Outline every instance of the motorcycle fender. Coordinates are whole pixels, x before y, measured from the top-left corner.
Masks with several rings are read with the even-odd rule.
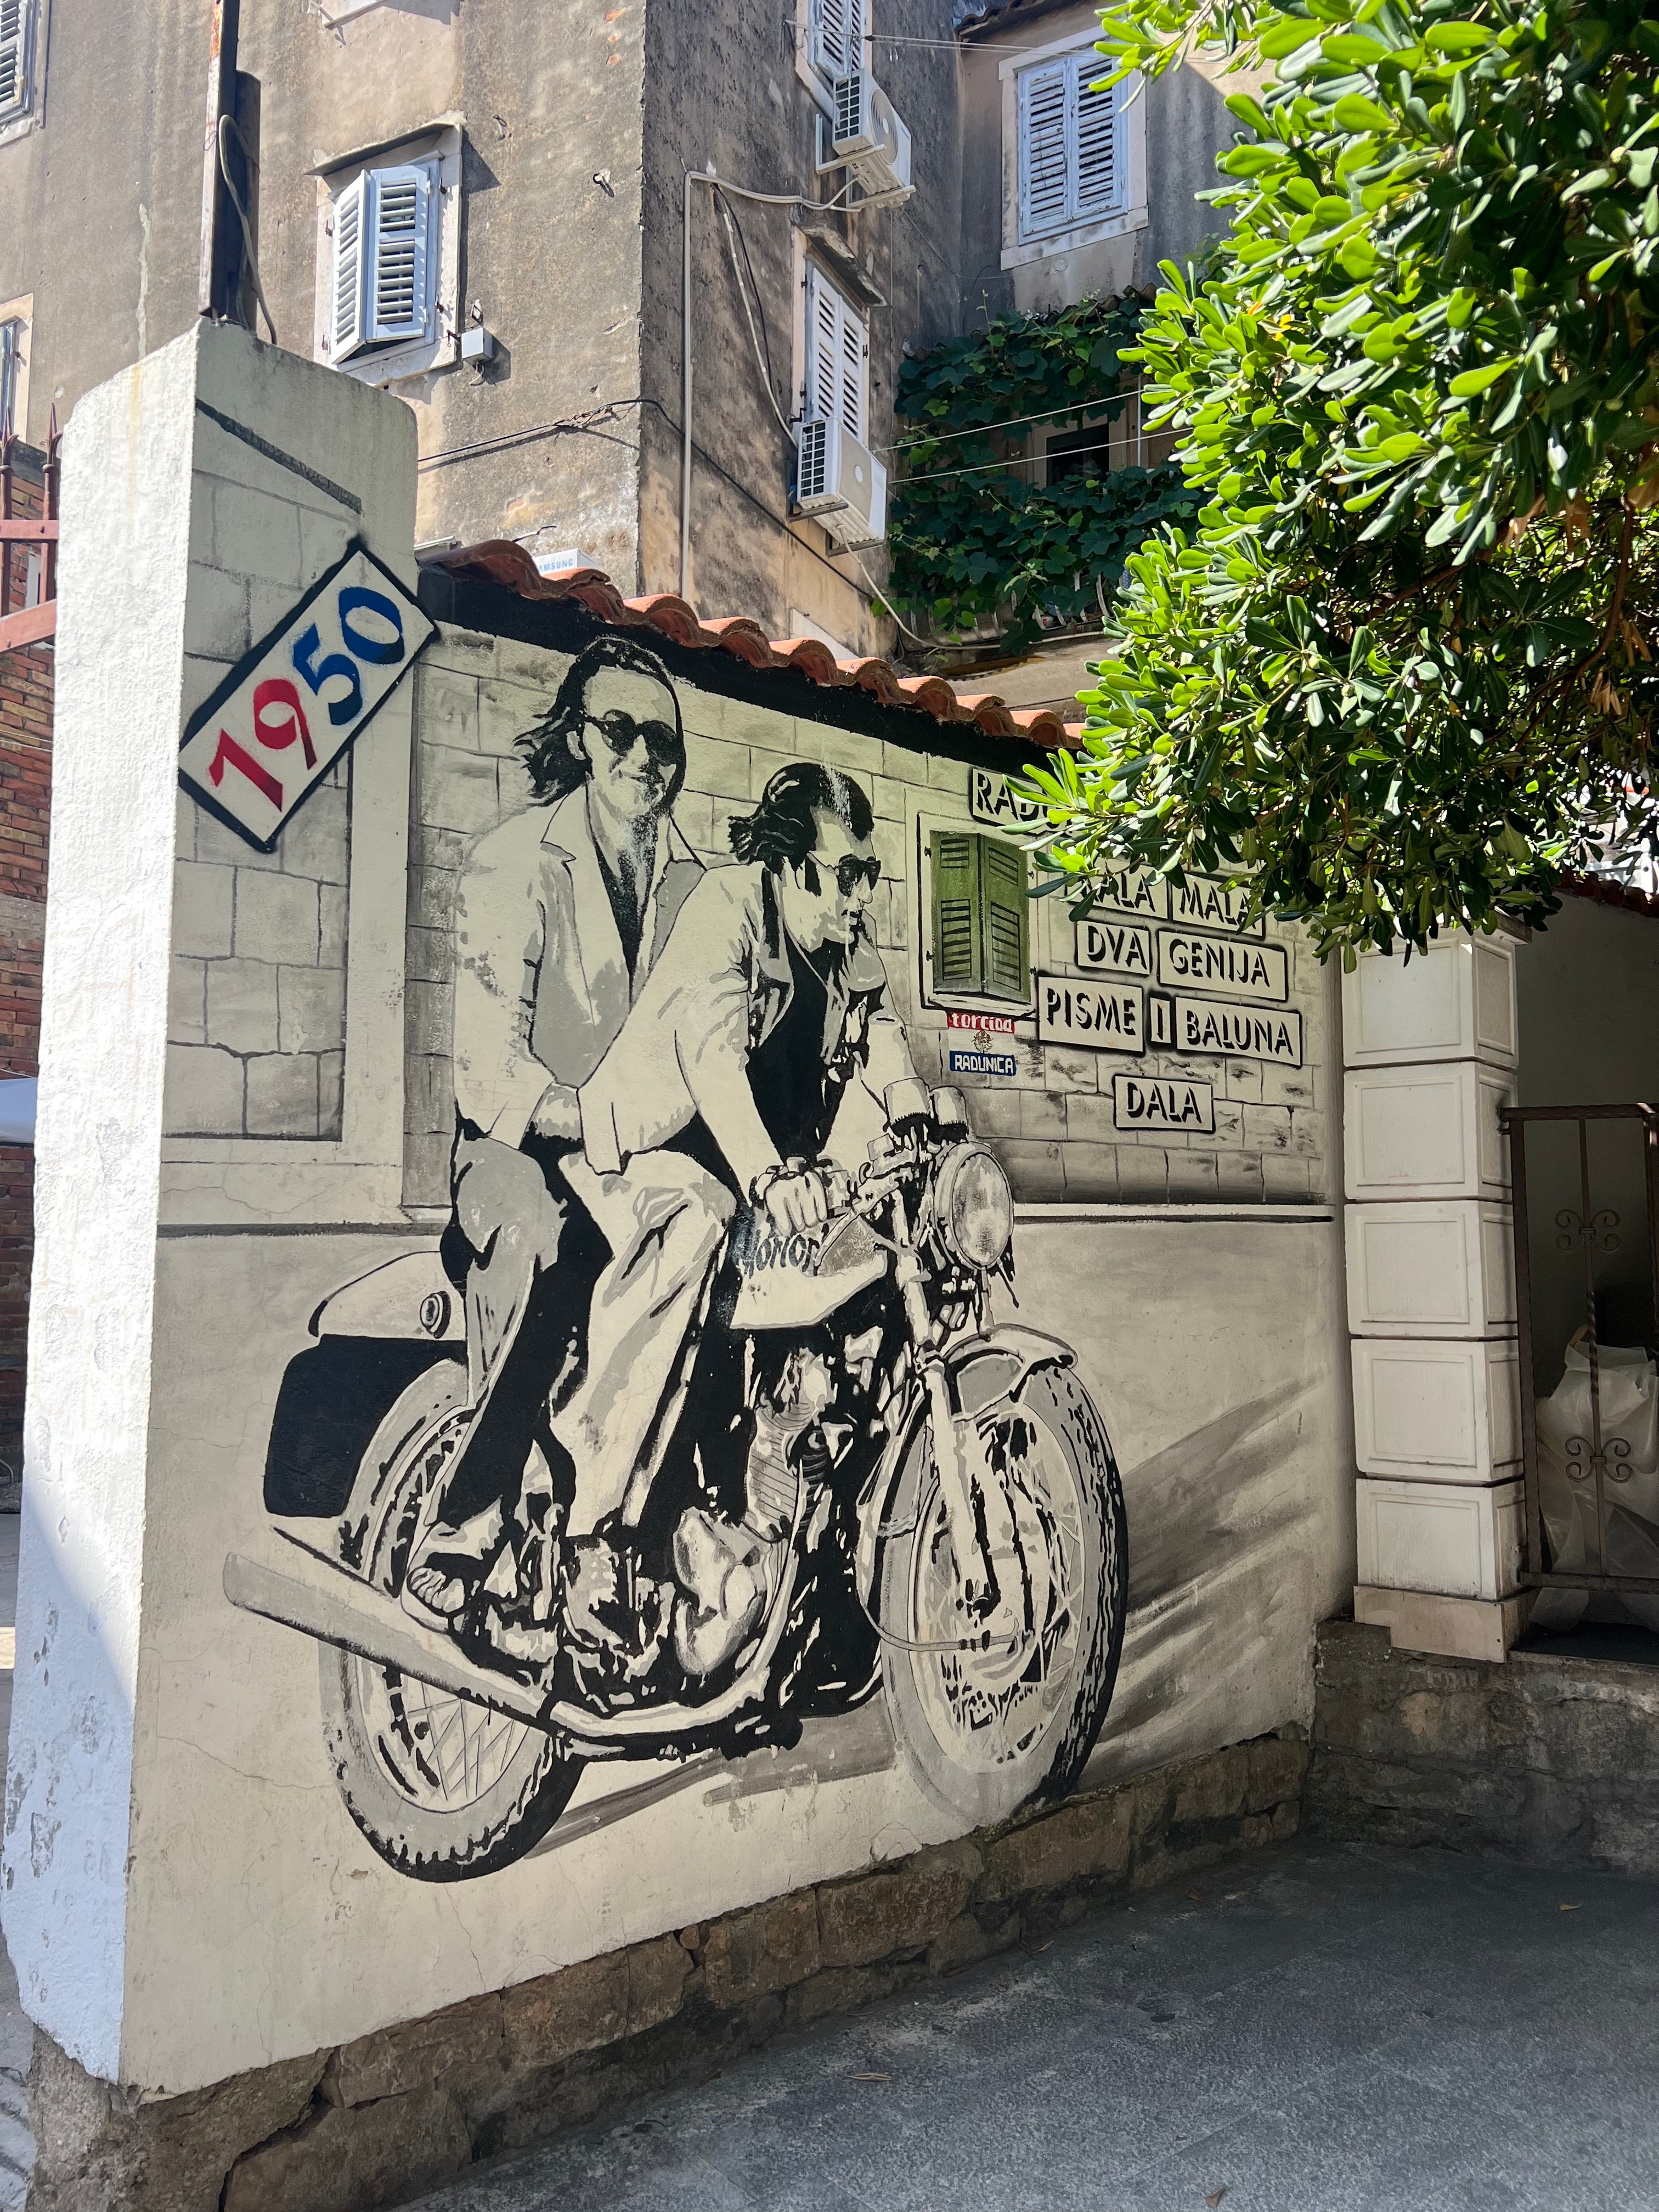
[[[1017,1399],[1029,1376],[1042,1366],[1061,1367],[1075,1364],[1074,1352],[1061,1340],[1017,1324],[1008,1324],[958,1340],[944,1352],[951,1398],[960,1417],[972,1419],[1000,1401]],[[855,1565],[859,1594],[867,1606],[873,1588],[883,1537],[908,1532],[893,1525],[899,1479],[912,1436],[927,1413],[926,1394],[917,1391],[860,1500],[860,1530]]]
[[[330,1294],[312,1314],[309,1330],[316,1337],[390,1338],[439,1343],[462,1343],[465,1335],[464,1304],[447,1276],[438,1249],[409,1253],[384,1263]]]

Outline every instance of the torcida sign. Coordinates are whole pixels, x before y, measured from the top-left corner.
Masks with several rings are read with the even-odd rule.
[[[191,720],[180,752],[179,780],[198,801],[263,852],[269,852],[300,805],[326,775],[398,684],[436,628],[393,574],[358,544],[308,592],[282,626],[255,647]]]

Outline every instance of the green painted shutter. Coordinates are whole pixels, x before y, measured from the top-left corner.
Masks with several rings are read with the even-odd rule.
[[[935,831],[931,838],[932,917],[934,989],[973,994],[982,988],[981,896],[978,840],[974,835]]]
[[[989,836],[980,837],[984,943],[983,988],[987,995],[1024,1001],[1029,998],[1029,949],[1030,908],[1027,895],[1027,856],[1024,849]]]

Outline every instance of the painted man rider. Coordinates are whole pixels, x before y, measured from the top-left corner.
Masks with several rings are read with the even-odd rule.
[[[404,1604],[419,1616],[442,1622],[456,1618],[504,1540],[533,1446],[541,1443],[556,1489],[568,1489],[569,1469],[545,1423],[550,1383],[580,1368],[580,1321],[604,1257],[563,1174],[581,1139],[577,1096],[623,1026],[703,869],[669,817],[686,771],[678,701],[661,661],[632,640],[605,635],[586,647],[565,674],[547,717],[523,737],[532,802],[480,838],[463,872],[456,908],[454,1217],[445,1255],[465,1288],[472,1419],[434,1520],[419,1540],[404,1580]]]
[[[737,866],[709,871],[688,897],[673,939],[604,1060],[580,1091],[584,1157],[567,1171],[613,1249],[611,1283],[590,1314],[587,1375],[568,1405],[576,1474],[568,1528],[586,1549],[583,1573],[592,1583],[613,1563],[619,1591],[628,1580],[626,1528],[638,1520],[674,1421],[690,1363],[683,1354],[701,1308],[686,1296],[706,1285],[741,1196],[781,1233],[811,1230],[829,1211],[820,1161],[847,1093],[856,1082],[878,1103],[888,1085],[914,1073],[868,922],[879,878],[870,800],[856,782],[836,769],[803,763],[773,775],[752,814],[730,824]],[[686,1674],[703,1676],[736,1653],[757,1620],[787,1540],[696,1508],[682,1516],[673,1543],[672,1641]],[[667,1209],[678,1226],[678,1261],[665,1265],[651,1226]],[[697,1281],[688,1285],[683,1267],[699,1248],[706,1256]]]

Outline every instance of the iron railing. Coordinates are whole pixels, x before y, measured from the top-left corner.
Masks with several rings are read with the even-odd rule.
[[[56,633],[56,592],[61,436],[53,409],[40,486],[40,513],[24,517],[14,512],[16,495],[15,439],[0,425],[0,653],[44,642]],[[41,557],[39,595],[33,605],[26,603],[20,574],[13,573],[17,550],[38,547]],[[14,607],[14,586],[17,586],[18,604]]]
[[[1630,1480],[1629,1441],[1603,1425],[1597,1259],[1626,1249],[1620,1210],[1595,1203],[1589,1133],[1591,1124],[1623,1121],[1640,1123],[1649,1280],[1648,1350],[1659,1347],[1659,1106],[1633,1103],[1570,1107],[1503,1108],[1499,1112],[1510,1146],[1521,1423],[1525,1486],[1525,1534],[1522,1582],[1528,1588],[1556,1587],[1613,1593],[1659,1593],[1659,1578],[1612,1574],[1607,1570],[1607,1524],[1620,1486]],[[1553,1245],[1582,1283],[1584,1321],[1580,1341],[1589,1369],[1590,1432],[1568,1437],[1565,1452],[1570,1484],[1594,1486],[1599,1563],[1595,1569],[1559,1570],[1547,1558],[1541,1506],[1534,1332],[1534,1305],[1526,1134],[1529,1126],[1542,1123],[1577,1124],[1577,1203],[1555,1208]]]

